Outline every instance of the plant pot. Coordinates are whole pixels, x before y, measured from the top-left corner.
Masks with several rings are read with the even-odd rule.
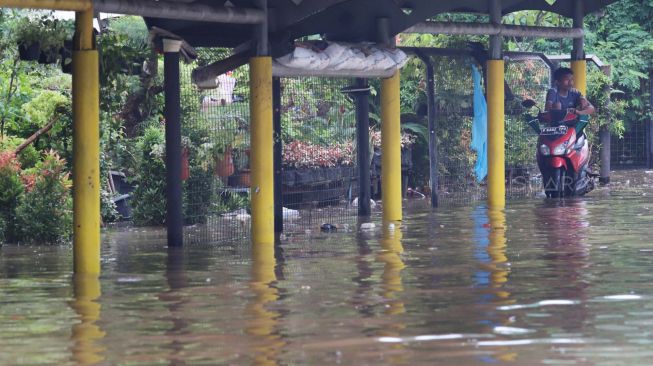
[[[215,168],[214,172],[216,176],[223,177],[228,177],[234,174],[235,169],[234,168],[232,151],[232,147],[228,147],[222,156],[214,156]]]
[[[41,64],[53,64],[57,62],[57,53],[56,51],[51,49],[46,49],[48,50],[41,50],[40,55],[38,59],[38,63]]]
[[[239,174],[238,185],[242,187],[250,187],[251,183],[251,171],[248,169],[243,169],[245,170],[241,170]]]
[[[40,43],[38,41],[30,44],[22,43],[18,43],[19,59],[26,61],[35,61],[39,59],[40,53]]]
[[[130,67],[130,71],[131,75],[137,75],[135,76],[141,75],[141,74],[143,70],[143,65],[141,64],[135,63]]]
[[[73,45],[72,40],[66,40],[63,47],[59,51],[61,58],[61,68],[63,73],[72,74],[73,69],[72,66],[72,53]]]

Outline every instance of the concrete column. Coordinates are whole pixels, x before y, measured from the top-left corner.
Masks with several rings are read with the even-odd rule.
[[[279,77],[274,77],[272,86],[273,90],[273,124],[274,144],[273,148],[274,172],[274,229],[275,233],[279,233],[283,232],[282,179],[281,181],[282,163],[282,155],[283,143],[281,139],[281,81]]]
[[[426,64],[427,90],[428,128],[429,130],[429,151],[431,203],[432,207],[438,207],[438,182],[439,178],[438,173],[438,153],[437,130],[437,121],[435,99],[435,85],[434,68],[428,57],[423,60]]]
[[[166,186],[167,212],[166,219],[168,247],[179,247],[183,245],[183,215],[181,169],[181,126],[180,79],[179,52],[182,44],[181,40],[163,39],[164,55],[164,82],[165,102],[164,113],[166,122],[165,127],[166,153]]]
[[[358,178],[359,185],[358,206],[358,216],[371,216],[371,206],[370,202],[371,198],[370,161],[369,138],[369,103],[368,99],[369,91],[369,87],[366,79],[358,78],[354,87],[356,90],[352,93],[355,99],[356,107],[357,137],[357,162],[359,171]]]

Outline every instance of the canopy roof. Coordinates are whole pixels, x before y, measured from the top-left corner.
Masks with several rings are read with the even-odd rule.
[[[317,34],[323,35],[328,40],[348,42],[378,41],[378,18],[386,18],[388,35],[392,36],[416,24],[424,21],[440,13],[459,12],[488,13],[490,0],[268,0],[270,37],[273,47],[290,42],[300,37]],[[212,23],[154,18],[146,18],[147,24],[168,30],[182,37],[193,46],[226,47],[234,47],[251,39],[254,25]],[[541,10],[553,12],[566,17],[573,17],[575,0],[501,0],[502,14],[523,10]],[[255,0],[167,0],[182,3],[194,3],[210,5],[218,7],[231,6],[238,8],[255,8]],[[618,0],[582,0],[585,14],[595,11]]]

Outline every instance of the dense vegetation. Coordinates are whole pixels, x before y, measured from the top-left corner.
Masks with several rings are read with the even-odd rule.
[[[69,74],[70,58],[71,21],[57,20],[50,13],[1,10],[0,20],[0,241],[50,243],[65,241],[70,238],[71,206],[70,179],[72,151],[71,79]],[[96,41],[100,52],[102,217],[105,222],[121,219],[111,198],[116,195],[108,179],[110,170],[122,171],[135,187],[132,194],[133,222],[143,225],[159,225],[165,222],[163,112],[162,57],[150,47],[147,30],[141,18],[125,17],[108,20]],[[653,0],[623,0],[586,17],[586,52],[598,55],[603,61],[613,65],[609,77],[591,68],[588,79],[588,98],[601,109],[591,131],[595,134],[600,125],[606,125],[618,137],[633,123],[650,119],[648,80],[653,61]],[[229,50],[200,48],[198,60],[182,67],[183,146],[190,170],[184,184],[185,216],[189,224],[205,222],[208,213],[219,213],[246,206],[247,199],[237,195],[219,195],[220,187],[229,182],[215,177],[226,155],[234,162],[236,171],[247,171],[248,137],[248,111],[244,102],[219,106],[217,114],[206,114],[200,103],[209,93],[197,89],[190,82],[190,71],[195,67],[225,56]],[[284,86],[295,90],[294,97],[283,99],[283,129],[281,138],[291,146],[301,146],[301,150],[321,151],[331,149],[332,158],[326,163],[352,164],[353,107],[333,84],[331,91],[315,92],[313,84],[288,81]],[[438,89],[438,108],[448,113],[438,120],[441,147],[441,172],[463,178],[476,157],[470,149],[471,68],[469,60],[442,58],[435,63]],[[411,185],[427,185],[427,163],[424,66],[419,59],[413,59],[402,71],[401,102],[403,127],[412,134],[414,168]],[[471,42],[486,46],[488,37],[402,35],[401,45],[461,48]],[[571,53],[571,40],[505,39],[505,49],[560,54]],[[504,16],[504,23],[545,26],[570,26],[570,20],[546,12],[520,12]],[[525,165],[532,159],[531,146],[527,139],[506,141],[507,164]],[[518,100],[524,97],[542,98],[516,86],[512,91],[517,98],[508,102],[507,134],[521,134]],[[370,104],[375,131],[379,128],[379,83],[373,80]],[[34,40],[39,40],[41,51],[38,62],[20,60],[19,44],[23,53]],[[534,85],[543,82],[533,65],[521,65],[522,69],[514,70]],[[443,14],[437,20],[470,21],[488,21],[484,16]],[[247,96],[247,82],[238,82],[233,93],[237,96]],[[247,80],[247,67],[234,70],[236,80]],[[299,155],[291,162],[296,166],[314,166]]]

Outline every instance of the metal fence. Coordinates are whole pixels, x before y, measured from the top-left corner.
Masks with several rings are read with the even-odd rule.
[[[355,105],[342,90],[352,84],[354,80],[345,78],[299,77],[295,78],[281,78],[281,139],[283,148],[281,177],[282,197],[281,201],[284,208],[284,232],[318,228],[323,224],[344,224],[356,215],[357,209],[350,204],[357,195],[357,181],[355,148],[356,132]]]
[[[473,100],[472,66],[475,62],[471,57],[457,56],[432,56],[430,61],[434,64],[435,78],[439,167],[439,202],[444,205],[464,204],[487,198],[486,181],[476,176],[474,167],[477,159],[477,153],[471,149],[472,131],[472,123],[474,115]],[[534,194],[538,175],[534,157],[534,147],[537,137],[524,121],[524,110],[520,104],[523,99],[532,99],[542,104],[547,90],[550,85],[550,69],[545,62],[537,58],[510,60],[506,61],[505,82],[506,104],[505,113],[506,192],[508,197],[520,197]]]
[[[289,233],[310,230],[319,230],[324,223],[341,228],[355,221],[357,209],[351,203],[357,192],[355,153],[356,124],[354,104],[341,90],[353,81],[348,79],[303,77],[281,79],[281,141],[283,145],[281,179],[284,232]],[[205,242],[235,240],[249,236],[250,222],[249,117],[248,70],[246,66],[218,78],[218,89],[200,90],[190,82],[190,68],[182,68],[182,140],[184,155],[184,212],[187,240]]]
[[[318,230],[325,223],[344,227],[355,223],[357,210],[352,201],[357,196],[356,135],[355,106],[343,90],[355,81],[347,78],[297,77],[280,79],[282,163],[281,176],[284,231],[288,233]],[[188,240],[206,242],[245,238],[249,235],[249,113],[248,71],[245,65],[229,75],[221,75],[218,89],[199,90],[190,81],[190,67],[182,67],[182,115],[184,156],[187,162],[185,171],[184,202]],[[464,56],[431,56],[435,77],[439,166],[439,201],[443,206],[464,204],[485,199],[487,195],[485,180],[476,178],[474,167],[477,156],[470,146],[472,138],[473,105],[472,58]],[[538,57],[506,60],[505,83],[506,190],[508,198],[531,196],[540,191],[539,173],[535,163],[534,148],[537,137],[524,122],[522,100],[533,99],[541,106],[551,82],[550,66]],[[646,159],[646,126],[633,126],[622,140],[613,138],[612,161],[616,164],[638,164]],[[419,139],[411,149],[403,149],[403,157],[411,168],[405,182],[418,190],[428,182],[428,148],[425,140]],[[378,126],[371,129],[371,137],[373,195],[378,185],[375,174],[379,151],[375,148]],[[372,112],[379,111],[372,96],[370,100]],[[427,125],[425,117],[419,123]],[[373,112],[372,120],[379,119]]]
[[[611,140],[611,161],[614,166],[618,168],[626,168],[645,167],[647,164],[647,154],[648,148],[647,141],[647,137],[649,133],[647,125],[647,121],[633,121],[628,123],[622,138],[613,137]]]

